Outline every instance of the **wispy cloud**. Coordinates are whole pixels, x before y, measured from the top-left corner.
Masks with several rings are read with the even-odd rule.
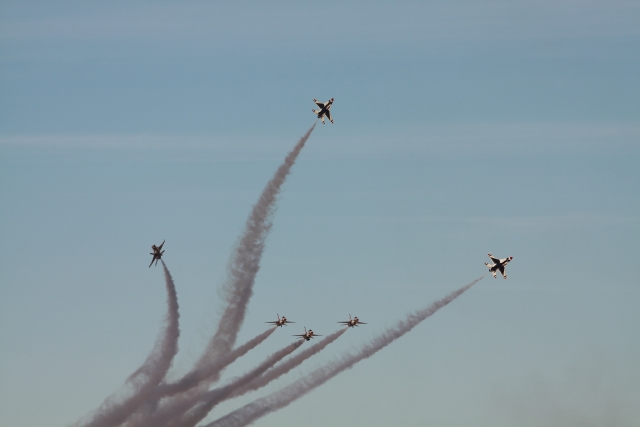
[[[549,155],[560,154],[601,154],[637,152],[640,147],[640,122],[622,122],[496,123],[487,122],[483,123],[451,123],[439,125],[395,126],[389,123],[384,131],[365,131],[360,127],[346,128],[342,136],[334,136],[320,144],[319,156],[331,152],[334,157],[339,146],[341,155],[356,153],[361,156],[391,153],[432,152],[486,154],[488,149],[512,155],[525,154]],[[286,146],[286,139],[281,137],[260,137],[232,135],[159,135],[139,133],[135,134],[109,134],[66,135],[60,134],[42,135],[0,135],[0,146],[66,148],[129,149],[172,149],[179,148],[244,151],[280,150]]]
[[[197,5],[143,5],[137,4],[115,7],[98,6],[79,12],[75,9],[20,19],[20,11],[7,10],[0,29],[0,40],[49,40],[54,39],[95,40],[173,40],[180,39],[221,46],[256,43],[263,45],[276,41],[285,43],[302,45],[320,40],[336,49],[345,45],[379,44],[386,45],[435,39],[470,40],[484,39],[489,40],[507,39],[518,40],[566,37],[640,35],[640,8],[637,2],[624,0],[611,2],[599,1],[562,0],[558,1],[430,2],[405,2],[393,5],[364,2],[339,3],[327,8],[318,8],[313,4],[308,5],[287,3],[265,5],[228,3],[216,3]]]

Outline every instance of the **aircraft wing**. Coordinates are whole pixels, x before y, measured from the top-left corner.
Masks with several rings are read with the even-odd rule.
[[[496,264],[500,264],[502,260],[500,260],[500,259],[493,256],[494,255],[489,254],[489,258]]]
[[[328,118],[331,123],[334,123],[333,119],[331,118],[331,114],[329,110],[330,109],[327,109],[325,114],[327,118]]]
[[[368,324],[364,322],[360,322],[359,320],[358,324]]]
[[[324,109],[325,105],[325,103],[316,101],[317,100],[314,100],[315,103],[320,109]]]
[[[265,323],[270,324],[276,324],[279,322],[273,321],[269,322],[265,322]]]
[[[153,264],[153,263],[155,260],[155,255],[152,259],[151,264],[150,262],[149,269]]]

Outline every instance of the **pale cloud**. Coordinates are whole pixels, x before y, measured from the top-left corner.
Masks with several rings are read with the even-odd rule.
[[[294,45],[324,44],[335,50],[347,46],[372,44],[378,47],[433,40],[522,40],[602,36],[640,36],[640,4],[632,1],[587,1],[565,0],[553,1],[428,2],[407,2],[400,4],[340,3],[318,8],[316,4],[281,4],[214,3],[195,6],[186,4],[166,5],[136,4],[113,7],[97,6],[89,10],[78,11],[73,8],[49,16],[21,19],[19,13],[5,12],[0,29],[0,39],[7,41],[30,40],[98,40],[181,41],[214,46],[264,45],[275,42]]]
[[[357,127],[345,129],[341,136],[334,136],[319,143],[318,156],[373,156],[392,153],[420,153],[424,152],[480,154],[490,151],[513,155],[527,154],[532,155],[638,153],[640,137],[640,122],[578,122],[498,123],[485,122],[481,123],[454,123],[407,126],[386,124],[384,129],[368,130]],[[132,134],[97,134],[75,135],[54,134],[28,135],[0,135],[0,146],[66,148],[133,149],[174,149],[178,148],[216,150],[247,151],[282,150],[291,135],[274,136],[220,135],[158,134],[136,133]]]

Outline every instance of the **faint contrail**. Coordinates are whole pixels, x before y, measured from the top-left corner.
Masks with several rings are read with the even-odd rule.
[[[189,407],[193,406],[194,402],[198,404],[183,415],[179,420],[175,420],[167,424],[167,427],[190,427],[194,426],[200,421],[205,418],[210,411],[219,403],[227,399],[235,390],[246,385],[259,376],[285,357],[293,352],[303,344],[304,340],[298,340],[271,355],[255,368],[240,377],[235,379],[229,384],[206,392],[200,395]],[[166,424],[161,423],[155,423],[154,426],[161,427]]]
[[[282,185],[315,126],[315,123],[299,141],[282,163],[264,189],[245,224],[245,229],[238,243],[228,266],[228,277],[222,291],[226,306],[223,312],[216,332],[210,341],[204,354],[196,364],[196,368],[203,368],[231,350],[235,343],[237,334],[243,323],[247,305],[253,293],[253,286],[256,275],[260,267],[260,261],[265,245],[265,241],[272,225],[271,221],[275,208],[275,204]]]
[[[350,368],[358,362],[372,355],[409,331],[421,322],[455,299],[484,277],[484,275],[469,284],[451,293],[442,299],[435,302],[428,307],[408,315],[406,319],[401,321],[394,327],[389,329],[364,346],[356,353],[344,355],[341,360],[335,361],[317,369],[304,377],[285,387],[271,394],[257,400],[215,421],[203,427],[237,427],[249,425],[259,418],[284,407],[343,371]]]
[[[322,340],[318,342],[296,355],[285,361],[281,364],[272,368],[259,377],[256,378],[247,384],[234,390],[228,398],[234,398],[258,389],[265,386],[270,382],[285,374],[302,363],[307,359],[320,351],[347,331],[347,327],[327,336]]]
[[[168,309],[165,320],[165,327],[157,339],[154,348],[141,367],[128,378],[126,384],[130,389],[129,396],[123,398],[116,395],[108,397],[94,413],[89,421],[79,424],[85,427],[112,427],[120,424],[152,395],[155,388],[165,376],[178,349],[179,327],[179,317],[177,296],[173,280],[163,260],[162,262],[166,284]]]

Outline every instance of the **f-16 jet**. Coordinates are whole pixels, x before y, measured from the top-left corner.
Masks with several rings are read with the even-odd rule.
[[[504,259],[500,259],[495,257],[490,253],[487,254],[493,263],[491,264],[485,262],[485,264],[489,269],[495,279],[497,276],[496,271],[500,271],[505,280],[507,277],[505,271],[506,264],[507,264],[513,259],[512,255]]]
[[[355,327],[359,325],[360,324],[367,324],[358,320],[360,319],[356,316],[356,317],[352,319],[350,313],[349,315],[349,319],[348,321],[338,322],[337,323],[343,324],[349,327]]]
[[[313,101],[319,108],[319,110],[312,109],[313,112],[317,114],[317,117],[321,119],[322,123],[325,124],[324,119],[325,115],[331,123],[335,123],[334,122],[331,117],[330,109],[333,102],[335,98],[331,98],[330,100],[325,103],[320,102],[315,99]]]
[[[300,337],[305,340],[309,342],[311,338],[318,336],[323,336],[321,335],[316,334],[310,329],[308,332],[306,329],[306,327],[304,328],[305,332],[306,333],[298,335],[294,335],[292,336]]]
[[[286,317],[284,316],[280,317],[278,313],[277,316],[278,320],[276,321],[266,322],[264,323],[273,324],[277,327],[280,327],[285,326],[289,323],[296,323],[288,321]]]
[[[153,257],[150,266],[149,264],[149,269],[153,264],[155,260],[156,265],[159,260],[161,260],[161,258],[164,252],[165,252],[162,248],[165,242],[164,239],[162,243],[162,244],[158,246],[154,245],[151,247],[153,251],[154,252],[150,253]]]

